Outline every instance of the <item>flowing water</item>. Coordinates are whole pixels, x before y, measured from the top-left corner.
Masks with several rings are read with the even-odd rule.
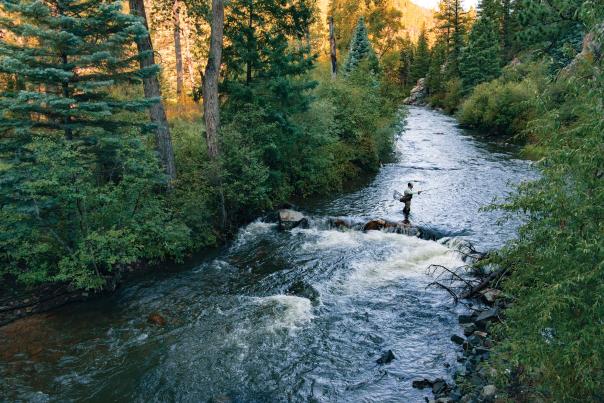
[[[441,242],[377,231],[364,232],[333,230],[323,223],[328,216],[349,217],[358,221],[381,217],[400,221],[402,205],[391,194],[413,179],[418,189],[434,189],[413,199],[411,221],[433,235],[470,239],[480,250],[495,248],[514,235],[517,224],[495,226],[499,213],[478,211],[480,207],[509,192],[511,184],[534,177],[527,162],[515,158],[513,152],[478,139],[459,129],[453,119],[426,109],[411,107],[406,128],[396,140],[397,162],[385,165],[371,183],[358,191],[304,206],[311,219],[310,228],[278,233],[275,224],[258,221],[244,227],[231,246],[176,273],[156,273],[126,284],[112,296],[65,307],[51,313],[34,316],[0,328],[0,400],[61,401],[230,401],[237,402],[314,401],[319,402],[422,401],[427,392],[411,388],[413,378],[451,378],[456,357],[456,347],[449,341],[451,334],[460,332],[456,314],[461,312],[445,291],[426,286],[434,279],[425,271],[431,263],[454,267],[462,265],[459,255]],[[148,314],[158,312],[168,321],[164,327],[148,324]],[[390,348],[397,359],[380,367],[375,360]]]

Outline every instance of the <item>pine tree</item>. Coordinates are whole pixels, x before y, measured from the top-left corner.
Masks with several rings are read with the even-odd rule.
[[[427,35],[427,32],[424,25],[421,31],[418,40],[414,54],[414,60],[411,69],[411,73],[410,78],[412,83],[414,83],[421,78],[425,78],[428,73],[429,68],[430,64],[430,52]]]
[[[344,66],[344,70],[348,75],[357,68],[362,61],[367,60],[371,69],[375,72],[377,72],[379,63],[378,63],[377,58],[369,40],[364,17],[361,17],[358,22],[351,41],[348,55]]]
[[[499,38],[496,26],[490,18],[482,15],[474,25],[469,36],[468,46],[464,48],[460,65],[460,69],[463,85],[466,91],[483,82],[491,80],[495,78],[500,74],[501,68],[501,49],[499,45]]]
[[[446,42],[441,40],[436,43],[431,50],[431,58],[427,76],[426,85],[427,89],[430,94],[434,94],[442,92],[444,89],[444,84],[446,80],[445,72],[447,53],[447,46]]]
[[[464,43],[469,21],[468,13],[463,10],[461,0],[441,0],[439,4],[439,9],[435,15],[436,23],[436,29],[439,39],[446,43],[447,47],[447,74],[449,78],[459,77],[459,60]]]
[[[404,88],[408,87],[413,84],[411,76],[411,69],[413,64],[414,58],[414,45],[411,40],[408,35],[404,37],[401,44],[400,55],[399,79],[401,84]]]
[[[134,46],[135,40],[148,34],[142,21],[137,17],[124,13],[120,3],[100,0],[1,0],[0,5],[0,29],[16,40],[0,42],[0,74],[18,78],[19,85],[0,91],[0,203],[3,207],[0,212],[0,266],[14,271],[19,279],[30,282],[56,279],[72,281],[79,287],[100,287],[104,282],[103,275],[115,265],[129,262],[136,258],[144,241],[131,229],[145,221],[145,237],[159,239],[163,238],[151,229],[162,215],[157,203],[144,198],[161,180],[158,162],[140,140],[138,128],[150,128],[142,113],[154,100],[118,98],[113,92],[116,84],[141,84],[142,79],[157,73],[157,66],[138,67],[139,55]]]

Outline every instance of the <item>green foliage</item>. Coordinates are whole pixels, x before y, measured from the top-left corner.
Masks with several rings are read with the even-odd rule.
[[[411,83],[416,83],[419,79],[427,76],[429,70],[431,58],[426,29],[422,27],[413,55],[413,62],[410,68],[410,78]]]
[[[505,336],[500,347],[500,365],[513,370],[523,384],[530,385],[528,399],[537,398],[559,401],[596,401],[600,399],[604,380],[604,334],[602,324],[604,309],[601,298],[604,293],[604,226],[604,143],[601,136],[604,131],[604,79],[601,73],[602,63],[583,62],[570,73],[559,77],[539,100],[535,117],[529,124],[528,129],[539,147],[548,152],[540,165],[542,175],[539,180],[521,186],[517,195],[501,207],[513,214],[520,211],[527,215],[528,221],[521,229],[517,240],[508,244],[494,261],[512,272],[505,284],[505,291],[516,298],[513,306],[506,311],[507,321],[499,330]]]
[[[468,98],[461,104],[458,114],[459,121],[464,126],[477,129],[498,135],[522,137],[526,135],[527,124],[536,116],[536,103],[547,82],[546,71],[547,65],[539,63],[508,67],[501,78],[477,86]]]
[[[116,84],[140,83],[142,77],[157,73],[157,65],[141,71],[136,58],[125,52],[137,36],[147,34],[140,20],[122,12],[120,4],[98,0],[26,1],[1,1],[0,27],[11,34],[13,40],[0,42],[0,74],[15,78],[17,85],[5,87],[0,94],[0,159],[2,167],[0,179],[0,275],[9,274],[27,285],[50,281],[66,281],[80,288],[101,288],[109,274],[119,267],[136,261],[180,257],[189,245],[188,228],[172,218],[163,197],[157,194],[165,179],[161,173],[157,159],[144,145],[145,139],[138,128],[147,128],[138,115],[153,102],[132,96],[118,97],[114,91]]]
[[[122,147],[116,152],[114,170],[120,174],[120,181],[103,181],[100,185],[98,175],[82,162],[82,154],[78,144],[67,140],[34,136],[27,146],[28,161],[8,162],[9,167],[2,172],[2,185],[0,195],[3,207],[0,211],[0,259],[3,263],[2,274],[11,274],[23,283],[30,284],[52,281],[67,281],[80,288],[101,288],[107,276],[117,267],[145,259],[155,260],[182,255],[189,244],[187,227],[172,219],[164,201],[155,191],[161,184],[161,175],[155,159],[137,138],[131,137],[122,142]]]
[[[348,55],[343,67],[346,74],[354,72],[361,63],[366,60],[369,63],[370,69],[375,75],[379,70],[379,63],[368,37],[367,30],[364,17],[361,17],[358,22],[352,37],[350,44]]]
[[[501,71],[501,65],[499,39],[496,26],[490,18],[485,16],[481,16],[474,25],[470,33],[467,45],[463,50],[460,65],[460,69],[464,90],[466,91],[483,82],[491,80],[498,77]]]

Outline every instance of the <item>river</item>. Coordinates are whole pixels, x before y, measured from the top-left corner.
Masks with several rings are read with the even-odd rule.
[[[411,107],[404,130],[396,139],[396,162],[384,165],[376,177],[360,190],[303,206],[311,221],[310,228],[278,233],[275,224],[257,221],[241,229],[236,239],[222,250],[176,272],[157,272],[126,283],[113,295],[24,319],[0,329],[0,401],[192,401],[255,402],[292,401],[327,402],[420,402],[429,393],[411,388],[411,381],[420,377],[451,379],[457,354],[449,336],[460,331],[456,315],[462,312],[445,291],[426,286],[434,279],[425,271],[431,263],[454,267],[464,265],[458,254],[441,242],[377,231],[364,232],[329,229],[325,217],[340,216],[360,221],[375,218],[402,220],[402,204],[392,199],[393,189],[403,189],[409,180],[416,181],[416,189],[434,189],[414,198],[411,221],[434,235],[469,239],[481,250],[493,249],[514,236],[518,222],[497,227],[499,212],[481,212],[479,208],[508,193],[512,184],[535,177],[528,162],[518,159],[513,148],[503,148],[459,129],[454,119],[424,108]],[[388,365],[376,365],[376,359],[386,350],[392,350],[397,358]],[[148,324],[147,317],[157,311],[168,321],[164,327]],[[313,299],[287,293],[294,287],[313,290]]]

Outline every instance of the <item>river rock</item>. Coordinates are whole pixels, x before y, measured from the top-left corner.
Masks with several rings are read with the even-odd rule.
[[[315,288],[308,284],[302,281],[297,281],[291,285],[286,292],[288,295],[292,295],[309,299],[313,304],[317,304],[319,302],[319,298],[320,294]]]
[[[432,386],[434,383],[434,382],[428,379],[424,378],[424,379],[412,381],[412,387],[418,389],[432,388]]]
[[[432,388],[433,382],[429,380],[424,378],[425,379],[418,380],[414,380],[412,383],[412,387],[418,389]]]
[[[306,217],[301,213],[297,211],[289,209],[283,209],[278,211],[279,229],[282,230],[290,230],[299,226],[304,227],[308,226],[308,221]]]
[[[432,390],[433,394],[437,397],[439,397],[447,392],[449,388],[447,384],[444,380],[439,378],[435,380],[432,386]]]
[[[474,322],[475,318],[473,315],[465,315],[461,314],[463,315],[459,315],[458,320],[460,324],[470,324]]]
[[[151,324],[157,325],[162,327],[166,325],[166,321],[164,317],[160,314],[156,312],[152,313],[148,316],[147,321]]]
[[[381,357],[377,360],[375,361],[380,365],[384,365],[389,363],[395,359],[396,358],[392,351],[393,350],[389,350],[385,352],[384,352]]]
[[[451,335],[451,341],[455,343],[455,344],[462,345],[464,343],[465,339],[462,337],[457,335],[453,335],[452,337]]]
[[[481,291],[480,292],[482,298],[485,302],[489,304],[493,304],[498,298],[500,298],[502,291],[496,289],[488,288]]]
[[[474,323],[470,323],[468,324],[464,324],[463,326],[464,332],[464,336],[471,336],[476,330],[477,329],[475,324]]]
[[[427,91],[425,83],[425,78],[420,78],[417,82],[413,89],[411,89],[410,94],[403,102],[404,104],[409,105],[425,105],[427,95]]]
[[[494,321],[498,321],[499,319],[499,309],[495,308],[494,308],[484,311],[477,316],[475,322],[482,325],[486,324],[488,322]]]
[[[383,229],[386,225],[386,221],[379,219],[378,220],[374,220],[367,222],[363,228],[363,231],[368,231],[379,230]]]

